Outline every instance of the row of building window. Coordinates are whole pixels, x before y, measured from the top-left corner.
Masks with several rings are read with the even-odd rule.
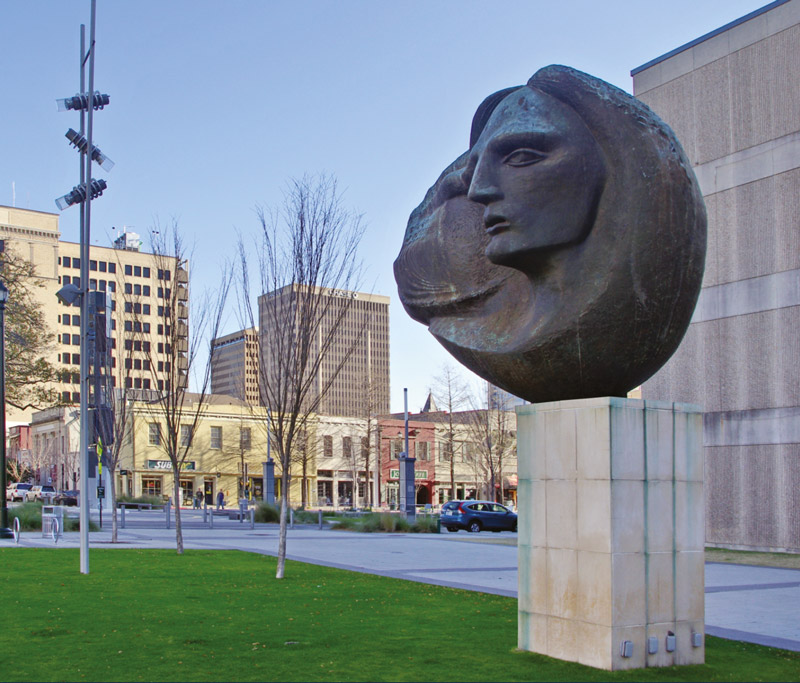
[[[148,423],[148,443],[152,446],[160,446],[162,441],[161,427],[161,423]],[[218,426],[210,426],[210,449],[221,450],[223,442],[222,427]],[[248,427],[241,427],[239,435],[239,448],[243,450],[251,450],[251,429]],[[187,447],[191,445],[192,437],[192,427],[189,425],[180,425],[180,447]]]
[[[89,290],[98,290],[103,292],[108,291],[115,293],[116,291],[116,281],[111,281],[91,279],[89,281]],[[77,287],[80,287],[80,279],[77,275],[73,277],[64,275],[60,279],[60,283],[65,284],[71,284]]]
[[[110,262],[91,260],[89,262],[89,270],[92,271],[106,272],[114,274],[116,273],[116,262]],[[67,267],[71,267],[76,269],[80,269],[80,258],[63,256],[59,260],[60,265]]]

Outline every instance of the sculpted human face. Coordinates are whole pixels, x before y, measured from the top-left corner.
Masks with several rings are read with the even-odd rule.
[[[581,119],[571,108],[545,93],[525,87],[506,97],[497,107],[470,153],[470,161],[465,172],[471,176],[467,198],[485,206],[484,226],[490,237],[485,256],[494,263],[526,270],[530,258],[537,253],[579,243],[587,236],[595,219],[597,205],[605,182],[605,163],[599,146]]]

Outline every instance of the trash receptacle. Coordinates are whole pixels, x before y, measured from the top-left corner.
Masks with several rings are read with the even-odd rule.
[[[51,505],[44,505],[42,508],[42,537],[47,537],[53,535],[54,519],[58,524],[59,533],[62,533],[64,529],[63,524],[63,506]]]

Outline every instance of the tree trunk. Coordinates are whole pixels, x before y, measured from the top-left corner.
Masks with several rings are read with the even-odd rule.
[[[455,485],[454,464],[455,459],[454,448],[451,442],[450,451],[450,471],[451,491],[450,500],[456,500],[457,498]]]
[[[173,492],[174,492],[175,512],[175,519],[176,541],[177,554],[183,554],[184,550],[180,512],[180,469],[173,464],[175,468]]]
[[[288,487],[288,469],[284,466],[281,478],[281,499],[280,522],[278,553],[278,561],[276,575],[277,580],[284,578],[284,572],[286,552],[287,529]]]
[[[301,504],[303,509],[306,509],[308,506],[307,495],[307,477],[308,461],[308,457],[307,453],[304,453],[302,464],[303,468],[302,472],[301,493]]]

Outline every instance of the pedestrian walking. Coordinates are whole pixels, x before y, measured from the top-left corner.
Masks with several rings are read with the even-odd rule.
[[[220,510],[224,508],[224,495],[222,491],[219,491],[217,495],[217,510]]]

